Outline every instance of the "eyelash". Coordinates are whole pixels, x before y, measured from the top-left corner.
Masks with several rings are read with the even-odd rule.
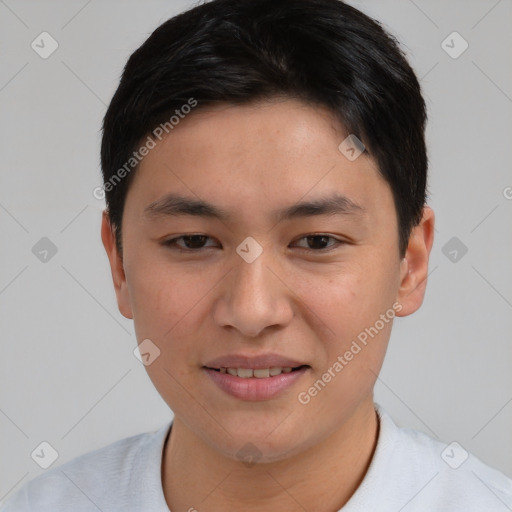
[[[176,242],[185,238],[200,237],[211,239],[212,238],[202,234],[187,234],[167,240],[162,244],[172,250],[184,253],[192,253],[201,251],[202,249],[206,249],[209,247],[202,247],[194,249],[179,247]],[[333,246],[315,249],[300,248],[307,253],[326,253],[341,245],[345,245],[347,242],[336,238],[330,235],[319,233],[321,234],[312,234],[303,236],[298,239],[299,240],[310,238],[326,238],[334,240],[336,242]]]

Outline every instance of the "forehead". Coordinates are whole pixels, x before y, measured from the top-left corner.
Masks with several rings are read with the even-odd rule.
[[[173,194],[201,200],[217,207],[219,215],[242,210],[255,212],[263,209],[273,216],[290,214],[281,207],[304,200],[312,201],[337,195],[346,198],[345,205],[358,205],[352,211],[367,211],[373,203],[383,208],[390,193],[388,185],[381,176],[373,159],[364,154],[352,162],[337,148],[349,134],[327,109],[288,99],[261,102],[240,106],[222,105],[197,111],[182,120],[178,126],[152,149],[140,164],[129,192],[140,200],[138,206],[140,213],[158,213],[158,203],[165,210],[165,195]]]

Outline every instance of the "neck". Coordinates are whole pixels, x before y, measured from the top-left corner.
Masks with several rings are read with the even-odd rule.
[[[309,510],[320,512],[338,510],[347,502],[363,480],[375,450],[379,431],[378,418],[373,406],[373,396],[361,405],[352,416],[326,439],[296,456],[277,462],[249,466],[225,456],[208,445],[176,417],[173,423],[171,433],[165,447],[162,464],[162,483],[166,500],[171,511],[201,511],[218,512],[231,509],[257,512],[280,508],[291,512]]]

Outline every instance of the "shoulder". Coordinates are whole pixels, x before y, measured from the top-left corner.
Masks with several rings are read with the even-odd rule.
[[[132,495],[140,499],[142,488],[145,492],[156,488],[154,494],[158,496],[158,486],[161,486],[161,474],[160,470],[162,450],[166,435],[171,425],[166,425],[156,431],[144,433],[122,439],[107,446],[85,454],[55,468],[49,470],[30,481],[15,494],[0,505],[0,512],[24,512],[33,511],[50,512],[68,511],[79,512],[93,510],[119,510],[133,506]]]
[[[444,510],[457,511],[488,510],[512,510],[512,480],[497,470],[487,465],[456,442],[444,443],[425,434],[411,429],[397,427],[383,410],[379,407],[378,412],[385,430],[384,435],[391,439],[387,462],[389,474],[388,478],[399,479],[400,493],[403,501],[407,500],[407,507],[403,510]]]

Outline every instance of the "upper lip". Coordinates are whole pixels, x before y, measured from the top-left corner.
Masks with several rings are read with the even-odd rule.
[[[264,369],[272,367],[290,367],[294,368],[305,365],[305,363],[277,354],[269,353],[251,356],[249,355],[236,354],[226,355],[208,361],[204,366],[209,368],[218,369],[223,367],[228,368]]]

